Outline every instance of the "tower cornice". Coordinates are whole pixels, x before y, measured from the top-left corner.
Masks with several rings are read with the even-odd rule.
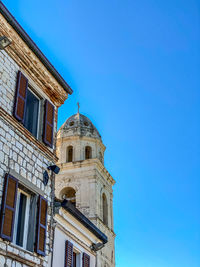
[[[65,163],[61,163],[57,165],[61,168],[62,172],[66,170],[72,170],[86,167],[91,166],[91,167],[94,166],[98,169],[99,172],[103,174],[107,181],[113,186],[116,182],[109,172],[107,170],[105,167],[98,158],[94,158],[94,159],[83,160],[79,161]]]

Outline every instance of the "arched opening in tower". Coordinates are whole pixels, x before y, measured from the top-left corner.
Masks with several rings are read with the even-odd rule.
[[[69,201],[75,206],[76,206],[76,191],[71,187],[67,187],[63,189],[60,194],[60,198],[64,200],[65,199]]]
[[[66,159],[67,157],[67,162],[72,162],[73,160],[73,146],[68,146],[67,149],[67,156]]]
[[[103,223],[108,226],[108,206],[107,199],[105,193],[103,193],[102,198],[103,204],[102,202],[103,206],[102,204],[103,208]]]
[[[85,149],[85,159],[91,159],[92,157],[92,150],[90,146],[86,146]]]

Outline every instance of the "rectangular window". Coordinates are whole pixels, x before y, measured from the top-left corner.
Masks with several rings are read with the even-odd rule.
[[[16,210],[16,214],[14,228],[14,238],[13,240],[15,244],[26,249],[27,245],[28,227],[29,218],[30,204],[30,195],[20,189],[18,189],[17,197]]]
[[[15,101],[13,107],[13,114],[16,119],[23,124],[26,129],[36,138],[44,142],[44,144],[52,148],[54,141],[54,123],[55,109],[54,105],[47,100],[45,100],[39,92],[37,94],[37,89],[34,89],[34,85],[32,86],[29,82],[25,75],[20,71],[18,72],[16,88]]]
[[[38,137],[38,123],[40,115],[40,99],[28,88],[27,90],[27,94],[25,112],[25,116],[24,125],[37,139]]]
[[[16,208],[15,219],[14,224],[13,243],[25,249],[33,252],[34,248],[35,236],[36,226],[36,222],[37,200],[37,196],[25,188],[20,185],[18,186],[20,186],[17,191]]]

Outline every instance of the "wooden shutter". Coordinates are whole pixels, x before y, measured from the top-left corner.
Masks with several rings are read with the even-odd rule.
[[[23,123],[24,121],[25,116],[26,100],[28,84],[28,80],[19,70],[17,78],[16,93],[15,97],[14,112],[14,117],[19,121]]]
[[[90,267],[90,256],[88,254],[84,253],[83,254],[83,259],[82,257],[83,261],[82,267]]]
[[[41,196],[39,196],[38,202],[38,206],[37,231],[37,237],[36,248],[36,252],[41,255],[45,256],[46,235],[47,221],[47,209],[48,207],[47,200]]]
[[[14,222],[15,218],[16,202],[18,184],[18,180],[12,176],[8,174],[6,174],[5,178],[3,195],[2,199],[1,212],[1,216],[0,233],[0,237],[7,240],[12,241],[13,237]]]
[[[70,241],[66,241],[65,248],[65,267],[73,267],[73,245]]]
[[[43,134],[43,142],[46,144],[51,147],[53,146],[53,142],[54,124],[54,107],[50,102],[46,100],[45,103],[44,123]]]

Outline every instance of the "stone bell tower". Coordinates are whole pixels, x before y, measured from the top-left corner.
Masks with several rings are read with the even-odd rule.
[[[114,242],[115,236],[113,228],[113,192],[112,187],[115,183],[115,181],[106,169],[104,165],[104,157],[105,147],[98,131],[91,121],[85,116],[78,112],[78,113],[68,118],[58,131],[57,140],[57,155],[59,159],[58,164],[60,171],[56,178],[56,197],[60,199],[65,199],[69,200],[86,216],[108,237],[108,242],[103,249],[98,252],[97,261],[97,267],[115,267],[115,253]]]

